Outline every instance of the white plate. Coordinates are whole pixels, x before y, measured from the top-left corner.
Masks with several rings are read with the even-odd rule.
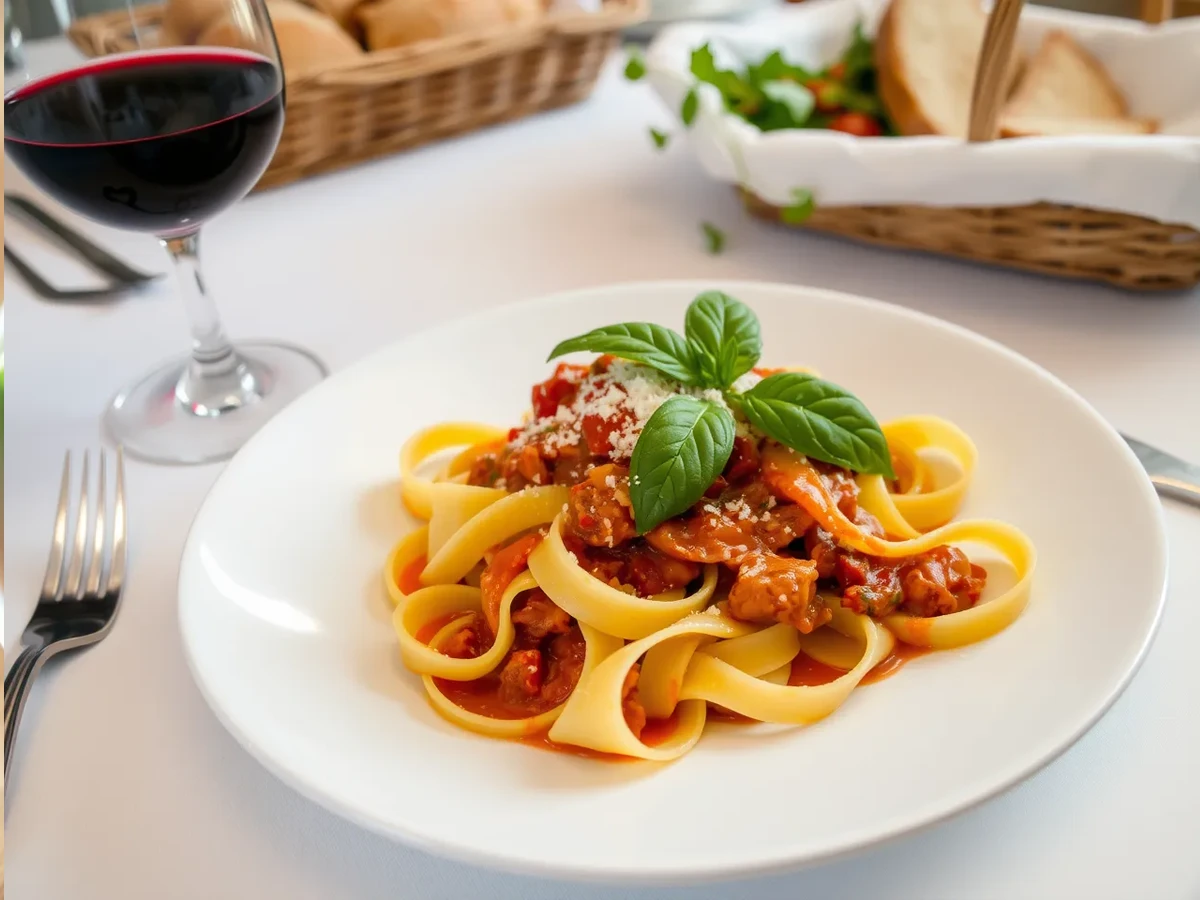
[[[232,460],[203,505],[187,541],[180,574],[180,622],[194,676],[218,717],[251,753],[300,792],[361,824],[439,854],[512,870],[579,878],[674,882],[760,872],[824,859],[935,822],[1001,791],[1053,759],[1095,722],[1127,684],[1146,651],[1164,602],[1166,555],[1160,508],[1149,481],[1116,433],[1076,394],[1027,360],[974,334],[902,308],[829,292],[770,285],[671,282],[603,288],[509,306],[409,337],[326,381],[279,415]],[[1027,531],[1041,554],[1030,608],[1016,624],[988,642],[919,659],[888,680],[858,690],[837,713],[807,729],[754,726],[709,727],[696,749],[674,764],[596,762],[469,734],[442,721],[427,704],[417,678],[400,665],[379,572],[386,552],[412,522],[399,508],[397,450],[412,431],[446,418],[515,423],[527,404],[530,385],[547,375],[546,353],[560,339],[608,322],[649,319],[680,328],[685,306],[697,292],[718,286],[750,304],[762,319],[766,365],[804,362],[855,391],[882,420],[914,412],[944,415],[964,427],[978,443],[981,465],[964,514],[1002,517]]]

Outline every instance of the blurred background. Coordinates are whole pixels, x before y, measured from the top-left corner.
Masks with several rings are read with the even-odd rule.
[[[151,0],[5,0],[7,21],[11,11],[12,20],[27,40],[50,36],[61,33],[70,17],[71,8],[78,15],[108,11]],[[1042,0],[1041,5],[1086,12],[1139,19],[1141,0]],[[1200,0],[1175,0],[1175,17],[1200,15]],[[680,4],[675,0],[670,6],[677,8]],[[697,0],[697,5],[703,5],[704,0]]]

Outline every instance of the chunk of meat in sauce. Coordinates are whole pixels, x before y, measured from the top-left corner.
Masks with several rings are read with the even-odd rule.
[[[774,495],[780,499],[795,502],[827,517],[835,508],[852,522],[858,522],[862,513],[858,505],[859,488],[852,473],[838,467],[808,459],[773,441],[764,442],[761,453],[762,465],[762,479]],[[824,525],[828,525],[826,519],[818,515]]]
[[[480,584],[483,613],[493,634],[497,631],[500,606],[505,592],[514,579],[526,569],[529,555],[540,543],[543,537],[540,533],[531,533],[518,538],[494,551],[480,577]]]
[[[531,442],[519,447],[506,447],[495,453],[485,453],[476,458],[469,469],[467,483],[475,486],[500,487],[512,493],[532,485],[549,485],[552,480],[551,471],[545,459],[553,459],[554,455],[546,453],[537,442]]]
[[[760,457],[757,441],[745,437],[739,436],[734,439],[734,445],[729,459],[722,474],[724,480],[728,483],[735,483],[745,478],[752,476],[758,472],[760,464]]]
[[[565,634],[570,630],[572,623],[571,617],[559,607],[542,591],[538,589],[528,593],[523,599],[518,600],[514,607],[511,618],[524,638],[531,641],[539,641],[551,634]]]
[[[477,613],[461,628],[444,641],[439,648],[440,652],[453,658],[464,659],[476,658],[485,650],[485,641],[482,633],[484,626]]]
[[[702,501],[684,515],[664,522],[645,535],[647,541],[658,550],[673,557],[704,563],[724,562],[736,567],[748,553],[782,548],[805,533],[813,519],[800,507],[789,502],[777,503],[762,481],[754,481],[740,487],[729,489],[712,501]]]
[[[902,599],[901,574],[902,560],[881,559],[850,551],[841,551],[834,567],[834,575],[843,590],[842,605],[853,612],[880,618],[894,612]]]
[[[586,652],[586,643],[578,626],[573,624],[567,632],[555,636],[544,642],[545,654],[549,661],[546,674],[541,691],[541,699],[550,709],[566,701],[578,681],[584,664]]]
[[[615,587],[630,587],[638,596],[647,597],[667,591],[685,587],[701,575],[701,566],[689,561],[676,559],[638,541],[611,548],[595,547],[586,544],[570,533],[564,533],[564,546],[576,556],[581,567],[600,580]]]
[[[812,561],[778,556],[768,553],[756,553],[747,556],[741,566],[728,598],[729,612],[734,618],[751,622],[778,622],[791,625],[802,633],[807,634],[830,620],[833,615],[816,593],[818,576],[816,566]]]
[[[635,736],[640,738],[647,721],[646,711],[640,701],[637,685],[640,675],[640,665],[635,663],[626,674],[622,690],[622,709],[626,723]]]
[[[578,626],[571,626],[567,632],[549,637],[532,647],[515,646],[498,668],[498,673],[469,684],[475,687],[472,693],[486,704],[489,695],[499,701],[510,715],[525,717],[541,714],[565,702],[578,682],[586,657],[586,643]]]
[[[500,671],[500,694],[505,703],[518,704],[535,697],[540,693],[544,678],[542,653],[537,649],[512,650]]]
[[[581,482],[570,490],[565,530],[587,544],[598,547],[614,547],[635,537],[637,533],[632,514],[632,506],[628,490],[628,468],[613,463],[594,467]]]
[[[809,463],[819,474],[824,485],[830,494],[839,510],[854,522],[858,511],[858,498],[860,491],[853,473],[837,466],[809,459]]]
[[[981,567],[971,564],[965,554],[955,547],[939,546],[910,560],[901,572],[904,609],[914,615],[926,617],[951,613],[973,606],[978,600],[986,583],[986,571]]]
[[[814,526],[806,536],[805,545],[821,579],[835,578],[843,591],[843,606],[856,613],[882,617],[902,608],[910,614],[925,617],[945,614],[974,606],[986,583],[986,570],[970,563],[962,550],[942,545],[915,557],[892,559],[878,558],[840,547],[828,532]]]

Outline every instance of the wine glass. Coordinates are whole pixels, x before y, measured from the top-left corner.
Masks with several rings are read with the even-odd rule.
[[[324,364],[304,349],[276,342],[230,344],[202,278],[198,251],[200,226],[247,194],[270,163],[284,123],[284,78],[272,25],[262,0],[208,0],[179,5],[191,11],[176,27],[150,28],[130,9],[130,35],[111,41],[108,54],[78,60],[64,70],[31,78],[5,95],[5,152],[35,185],[77,213],[112,227],[150,233],[160,240],[173,261],[192,334],[191,356],[167,363],[117,393],[103,417],[110,436],[140,458],[155,462],[198,463],[228,458],[272,415],[327,374]]]

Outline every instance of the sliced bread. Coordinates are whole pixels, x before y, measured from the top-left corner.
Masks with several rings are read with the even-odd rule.
[[[1026,116],[1002,114],[1000,121],[1000,137],[1013,137],[1124,134],[1128,135],[1153,133],[1158,125],[1154,120],[1138,118],[1093,118],[1042,116]]]
[[[1069,35],[1061,31],[1053,31],[1046,36],[1037,52],[1033,55],[1017,88],[1001,115],[1001,132],[1003,136],[1083,134],[1136,134],[1154,132],[1156,125],[1152,120],[1129,117],[1127,101],[1101,64]]]
[[[902,135],[936,134],[963,137],[967,135],[975,71],[986,25],[986,16],[978,0],[892,0],[880,24],[875,46],[878,88],[881,100],[893,124]],[[1010,88],[1020,67],[1020,60],[1015,53],[1008,84]]]

